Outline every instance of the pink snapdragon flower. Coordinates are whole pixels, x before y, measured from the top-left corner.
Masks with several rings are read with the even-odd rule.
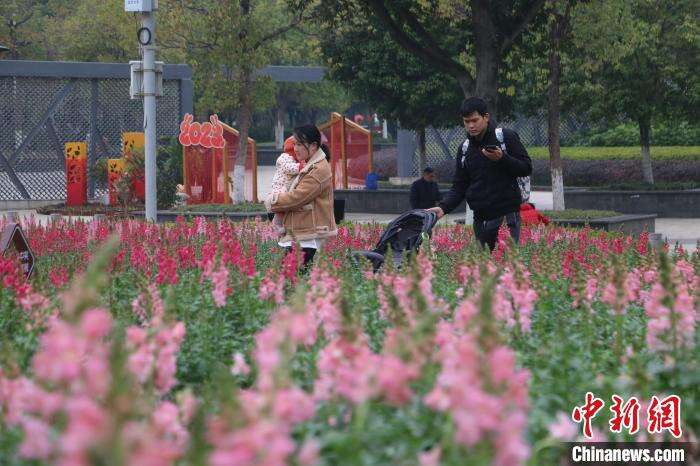
[[[216,307],[222,307],[226,304],[226,300],[231,291],[228,285],[229,271],[223,264],[217,271],[212,274],[212,283],[213,285],[212,294]]]

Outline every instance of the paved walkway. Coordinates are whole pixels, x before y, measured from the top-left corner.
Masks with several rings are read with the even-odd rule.
[[[272,180],[275,172],[275,166],[258,166],[258,177],[257,181],[258,193],[258,199],[262,202],[266,197],[270,190],[272,184]]]

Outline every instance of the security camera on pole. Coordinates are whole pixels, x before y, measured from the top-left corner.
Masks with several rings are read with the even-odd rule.
[[[156,151],[157,147],[156,118],[156,97],[162,96],[162,63],[156,63],[155,58],[156,47],[155,42],[155,12],[157,8],[157,0],[125,0],[125,11],[141,13],[141,27],[136,35],[141,46],[143,62],[130,62],[131,68],[131,99],[143,96],[144,106],[145,158],[145,214],[146,220],[155,222],[157,218],[156,175]]]

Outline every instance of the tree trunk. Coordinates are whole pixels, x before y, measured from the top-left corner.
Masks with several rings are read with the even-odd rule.
[[[550,24],[549,39],[549,77],[548,100],[548,141],[550,160],[550,169],[553,198],[553,210],[564,210],[563,172],[560,151],[560,101],[559,86],[561,69],[560,56],[560,49],[562,25],[563,18],[559,14],[555,14],[554,19]]]
[[[275,140],[277,150],[278,149],[282,149],[284,142],[284,112],[281,105],[277,108],[276,113]]]
[[[474,91],[477,96],[483,98],[487,103],[492,120],[496,122],[498,111],[498,74],[501,60],[499,50],[496,28],[491,18],[491,6],[488,0],[474,0],[472,4],[472,10],[476,67],[476,83]]]
[[[642,169],[644,181],[649,184],[654,184],[652,166],[650,154],[650,146],[651,126],[650,119],[646,117],[641,117],[638,122],[640,131],[641,152],[642,158]]]
[[[469,80],[467,76],[458,76],[457,79],[461,89],[465,98],[469,97],[474,94],[474,89]]]
[[[252,72],[248,66],[244,66],[240,75],[240,108],[238,120],[240,139],[235,161],[234,170],[232,178],[233,180],[232,199],[233,203],[240,203],[245,202],[245,163],[247,151],[247,141],[251,124],[252,108],[251,110]]]
[[[9,47],[10,51],[9,52],[9,58],[12,60],[19,60],[20,58],[18,41],[16,29],[11,27],[9,31],[10,42]]]
[[[420,171],[419,176],[421,176],[423,171],[427,165],[426,148],[426,137],[425,128],[421,128],[418,132],[418,143],[419,153]]]
[[[240,90],[239,95],[239,109],[237,121],[239,133],[239,143],[231,178],[233,185],[231,192],[232,202],[236,204],[245,202],[245,163],[247,152],[247,141],[251,123],[252,107],[251,97],[252,87],[252,68],[250,62],[243,59],[240,66],[239,77]],[[242,57],[246,57],[249,53],[247,27],[251,11],[251,0],[240,0],[240,9],[241,17],[238,38],[239,42],[237,46]]]

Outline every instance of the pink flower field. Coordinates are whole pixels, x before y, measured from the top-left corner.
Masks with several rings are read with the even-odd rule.
[[[232,223],[198,220],[160,225],[133,221],[52,222],[48,227],[29,222],[22,225],[37,259],[34,277],[25,281],[12,254],[0,260],[0,465],[213,465],[556,465],[566,458],[566,441],[595,440],[696,442],[700,432],[699,361],[700,255],[675,248],[650,249],[647,238],[555,227],[524,228],[519,246],[502,237],[493,255],[479,249],[468,226],[440,226],[400,271],[389,267],[374,275],[370,265],[349,260],[350,250],[372,249],[384,228],[380,225],[342,225],[339,235],[326,245],[308,274],[300,273],[300,259],[277,248],[275,227],[261,222]],[[639,400],[640,428],[611,430],[613,397]],[[590,438],[584,436],[584,424],[573,421],[572,410],[584,411],[588,391],[606,404],[590,421]],[[669,412],[657,406],[674,395],[681,399],[675,429],[666,426]]]

